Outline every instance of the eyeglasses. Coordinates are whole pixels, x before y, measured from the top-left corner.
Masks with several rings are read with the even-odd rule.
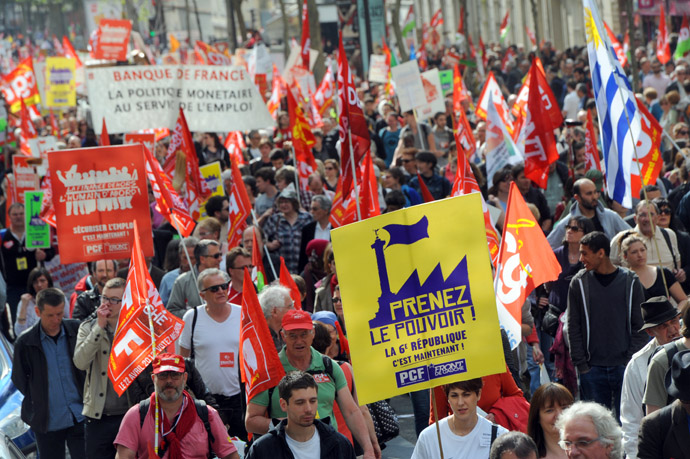
[[[218,253],[211,255],[202,255],[200,256],[207,257],[211,257],[215,259],[218,259],[222,257],[222,253],[218,252]]]
[[[211,291],[209,292],[216,293],[220,289],[224,291],[228,291],[229,283],[222,283],[224,284],[220,284],[208,287],[202,290],[202,292]]]
[[[325,170],[335,170],[335,167],[325,167]]]
[[[182,378],[183,374],[184,373],[175,372],[171,371],[167,371],[165,372],[161,372],[156,375],[158,379],[165,380],[170,379],[176,381],[180,380]]]
[[[671,215],[672,213],[671,209],[669,208],[663,208],[659,210],[659,214],[662,215]]]
[[[566,230],[570,230],[574,232],[578,232],[583,230],[579,227],[574,225],[572,226],[568,226],[567,225]]]
[[[341,303],[342,301],[340,297],[333,297],[332,299],[332,303]]]
[[[402,163],[408,163],[413,161],[415,160],[409,159],[402,159],[402,161],[401,159]]]
[[[567,451],[571,451],[573,447],[577,447],[579,449],[587,449],[592,444],[597,441],[602,440],[602,437],[598,437],[591,440],[584,440],[570,441],[562,440],[558,442],[559,446],[563,449]]]
[[[688,135],[690,132],[687,130],[680,130],[682,131],[678,131],[677,135]]]
[[[112,297],[107,297],[103,296],[102,295],[101,300],[103,304],[108,303],[112,305],[117,305],[121,303],[122,301],[123,300],[118,298]]]

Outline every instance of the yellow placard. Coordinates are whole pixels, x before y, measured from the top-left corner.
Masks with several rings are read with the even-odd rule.
[[[46,107],[71,107],[76,105],[76,66],[75,59],[63,57],[50,57],[46,58],[45,78]]]
[[[204,165],[199,168],[202,175],[203,176],[212,192],[211,196],[221,196],[225,194],[221,177],[221,166],[219,161],[217,161]],[[201,219],[208,217],[205,210],[205,203],[200,208]]]
[[[408,208],[335,229],[331,233],[353,365],[360,403],[368,403],[412,391],[506,371],[496,306],[480,196],[476,193]]]

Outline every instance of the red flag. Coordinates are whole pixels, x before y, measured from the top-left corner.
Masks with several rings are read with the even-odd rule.
[[[313,103],[319,114],[323,115],[326,111],[335,104],[335,91],[336,87],[334,74],[331,66],[329,65],[326,70],[326,72],[319,86],[313,96]]]
[[[618,40],[615,35],[606,22],[604,24],[606,31],[611,43],[618,60],[623,68],[627,62],[627,57],[621,44]]]
[[[76,63],[76,68],[82,67],[82,63],[78,55],[74,49],[68,37],[63,36],[62,41],[62,46],[66,57],[75,59]]]
[[[521,309],[525,300],[532,290],[545,282],[555,280],[561,272],[561,268],[544,234],[514,182],[511,182],[503,234],[495,283],[495,290],[500,324],[507,332],[512,349],[521,341]]]
[[[50,126],[51,135],[58,137],[59,135],[59,128],[58,123],[54,115],[52,107],[49,112],[49,116]]]
[[[29,140],[38,137],[33,121],[32,121],[28,110],[22,98],[20,101],[20,120],[21,132],[19,141],[21,153],[27,156],[32,156]],[[38,155],[39,151],[35,153]]]
[[[54,228],[57,228],[57,225],[55,211],[53,204],[52,189],[50,171],[50,169],[47,169],[46,174],[42,180],[41,191],[43,191],[44,195],[39,216],[44,221]],[[9,208],[9,203],[6,207]]]
[[[20,101],[24,101],[27,106],[31,106],[40,103],[40,96],[33,66],[32,60],[30,57],[23,60],[9,73],[3,76],[0,80],[0,90],[3,94],[6,102],[10,107],[10,112],[15,113],[21,109]]]
[[[232,65],[231,59],[222,53],[215,47],[197,39],[195,49],[195,53],[200,54],[197,58],[208,65],[221,65],[225,66]]]
[[[6,177],[8,189],[7,193],[6,202],[6,209],[8,209],[15,203],[19,202],[16,195],[15,178],[11,175],[7,175]],[[6,211],[5,228],[11,228],[10,212]]]
[[[232,183],[229,198],[228,243],[228,247],[233,248],[239,245],[242,240],[242,232],[246,229],[248,217],[251,215],[251,205],[237,162],[231,161]]]
[[[288,109],[292,131],[292,140],[299,176],[300,188],[306,189],[309,175],[315,171],[317,167],[311,148],[315,143],[315,138],[300,106],[294,98],[292,91],[288,91]]]
[[[442,15],[442,10],[440,7],[439,9],[432,17],[430,23],[431,28],[435,28],[443,24],[444,22]]]
[[[657,180],[662,167],[663,162],[660,149],[663,129],[656,119],[643,104],[638,101],[637,105],[641,115],[641,132],[637,142],[637,150],[639,153],[639,169],[637,164],[631,165],[631,189],[634,196],[638,196],[642,186],[645,185],[655,184]],[[638,158],[633,158],[634,162],[638,161]]]
[[[671,59],[670,42],[666,21],[665,12],[663,4],[660,4],[659,33],[658,31],[656,46],[656,54],[657,58],[662,65],[664,65]]]
[[[250,273],[245,269],[243,286],[242,319],[240,334],[239,358],[242,380],[245,384],[247,401],[251,401],[254,396],[277,385],[285,374],[284,369],[274,345],[265,317],[261,308],[252,282]]]
[[[298,288],[291,274],[288,270],[285,263],[284,259],[281,255],[280,260],[280,269],[279,280],[280,284],[290,290],[290,295],[294,303],[295,309],[302,309],[301,304],[301,296]]]
[[[271,96],[267,102],[267,107],[272,117],[276,120],[280,107],[282,97],[287,94],[286,84],[279,73],[275,64],[273,64],[273,75]]]
[[[347,207],[349,199],[349,194],[347,199],[343,198],[342,185],[342,174],[338,179],[338,180],[331,210],[329,221],[334,229],[350,222],[345,222]]]
[[[300,52],[301,56],[301,66],[305,69],[309,70],[310,56],[310,37],[309,18],[308,11],[307,0],[304,0],[303,4],[302,13],[302,32]]]
[[[536,47],[537,43],[536,37],[534,33],[529,29],[527,25],[525,25],[525,30],[528,37],[531,43],[532,47]]]
[[[148,148],[144,145],[144,150],[146,158],[146,172],[157,204],[156,208],[174,228],[179,230],[183,237],[187,237],[191,235],[196,223],[189,214],[184,202],[175,190],[167,176],[163,171],[158,161],[153,156]]]
[[[190,215],[196,220],[200,217],[200,205],[211,195],[211,191],[200,171],[197,157],[192,138],[182,109],[180,106],[178,119],[173,133],[164,164],[164,169],[167,174],[171,176],[174,174],[176,159],[178,150],[184,154],[186,159],[186,171],[185,178],[187,191],[186,200]]]
[[[100,145],[103,146],[110,146],[110,142],[109,135],[107,130],[105,118],[103,116],[102,121],[102,129],[100,139]]]
[[[182,331],[184,325],[183,321],[167,311],[152,280],[141,248],[137,222],[133,220],[134,234],[131,257],[124,294],[118,320],[118,324],[111,349],[108,368],[108,376],[116,392],[121,396],[134,379],[147,367],[153,357],[152,343],[155,339],[155,354],[161,352],[178,338]]]
[[[460,12],[459,16],[457,33],[463,35],[464,35],[464,6],[460,5]]]
[[[341,34],[339,43],[338,66],[339,120],[339,127],[341,146],[341,174],[343,178],[343,195],[348,195],[354,187],[351,161],[354,160],[356,167],[370,147],[370,140],[368,128],[357,94],[345,53]],[[352,152],[350,148],[350,138],[352,145]]]
[[[488,57],[487,55],[485,46],[481,37],[481,35],[479,41],[479,45],[481,52],[482,64],[484,68],[486,68],[488,64]]]
[[[553,131],[562,124],[562,116],[558,110],[560,122],[555,126],[556,121],[549,117],[549,111],[554,107],[558,108],[550,88],[545,78],[541,73],[534,61],[530,71],[530,88],[527,109],[527,115],[524,120],[523,131],[525,139],[524,151],[525,157],[525,176],[530,179],[543,189],[547,188],[549,165],[558,160],[559,156]]]
[[[499,115],[506,126],[507,131],[512,135],[514,131],[514,125],[506,102],[499,86],[492,72],[489,72],[486,82],[479,97],[478,103],[475,112],[477,116],[483,120],[486,120],[489,100],[489,95],[491,94],[493,98],[493,102]]]
[[[235,161],[239,164],[242,165],[246,164],[243,153],[243,150],[247,148],[241,131],[230,131],[225,139],[224,146],[228,151],[231,161]]]
[[[435,200],[434,198],[428,189],[423,179],[419,173],[417,173],[418,182],[420,187],[421,195],[425,202],[431,202]]]
[[[597,139],[591,113],[591,111],[587,109],[587,121],[585,137],[585,146],[586,158],[585,171],[592,169],[596,169],[603,173],[601,166],[599,153],[597,147]]]
[[[366,153],[362,166],[362,178],[361,203],[362,219],[380,215],[380,206],[378,189],[378,185],[373,164],[371,152]]]

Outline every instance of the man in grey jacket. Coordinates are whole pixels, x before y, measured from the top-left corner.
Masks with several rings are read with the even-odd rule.
[[[630,227],[616,212],[604,207],[598,199],[599,193],[594,182],[586,178],[581,178],[574,183],[573,188],[575,202],[570,209],[570,213],[560,219],[547,238],[550,245],[554,249],[562,245],[567,225],[571,218],[580,215],[590,219],[594,225],[596,230],[605,233],[607,238],[612,239],[615,235],[621,231],[630,229]]]
[[[584,236],[580,242],[580,258],[585,268],[577,273],[571,281],[568,294],[567,327],[572,361],[578,372],[582,400],[594,401],[614,410],[619,418],[621,390],[625,368],[632,355],[644,346],[647,340],[645,334],[639,331],[643,326],[640,306],[644,300],[644,292],[637,276],[631,271],[613,265],[609,259],[610,241],[602,232],[596,231]]]

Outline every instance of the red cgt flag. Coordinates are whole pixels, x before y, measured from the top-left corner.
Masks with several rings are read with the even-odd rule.
[[[292,91],[288,91],[287,95],[290,124],[292,127],[292,141],[298,168],[300,188],[306,189],[309,175],[316,171],[317,167],[311,148],[315,143],[315,139],[301,106],[296,101]]]
[[[237,162],[231,160],[232,182],[229,198],[228,243],[228,247],[233,248],[239,245],[242,240],[242,234],[247,225],[247,219],[251,214],[252,208]]]
[[[173,188],[172,184],[162,169],[159,163],[153,156],[148,148],[144,146],[146,161],[146,173],[156,200],[158,210],[174,228],[178,230],[183,237],[187,237],[191,235],[196,223],[189,214],[184,202]]]
[[[286,288],[290,289],[290,294],[291,298],[294,302],[295,309],[302,309],[301,304],[301,295],[299,289],[294,280],[291,274],[288,270],[285,263],[284,259],[281,255],[280,260],[280,266],[279,283]]]
[[[244,158],[243,151],[246,147],[246,144],[242,135],[241,131],[230,131],[225,140],[224,145],[227,150],[232,161],[236,161],[242,165],[247,164]]]
[[[47,169],[46,174],[43,178],[41,186],[41,191],[43,191],[44,195],[39,216],[44,221],[57,230],[57,224],[55,211],[53,203],[50,169]],[[8,202],[7,208],[9,208],[9,204]]]
[[[603,173],[600,161],[600,156],[597,147],[597,138],[595,133],[595,129],[590,109],[587,112],[587,121],[585,139],[585,150],[586,156],[585,167],[585,171],[592,169],[596,169]]]
[[[239,356],[242,380],[246,385],[247,401],[251,401],[254,396],[277,385],[285,374],[284,369],[274,345],[254,288],[249,271],[245,269],[243,288],[244,295],[242,305]]]
[[[78,55],[74,49],[68,37],[64,36],[62,38],[62,45],[65,57],[71,58],[75,59],[76,67],[78,70],[83,65]]]
[[[515,348],[521,340],[521,309],[525,300],[532,290],[545,282],[555,280],[561,272],[561,268],[544,234],[514,182],[511,182],[504,226],[503,238],[499,252],[498,268],[496,272],[495,287],[499,321],[501,327],[505,329],[511,344],[511,348]]]
[[[32,156],[29,140],[38,137],[35,127],[23,99],[20,102],[20,120],[21,132],[19,141],[21,153],[27,156]],[[35,153],[38,155],[39,151]]]
[[[160,353],[178,338],[184,326],[183,321],[167,311],[150,276],[140,243],[137,221],[133,220],[134,234],[131,258],[123,299],[108,365],[108,375],[116,392],[121,396],[134,379],[147,367],[154,358],[152,348],[155,344],[155,354]]]
[[[222,53],[215,47],[197,39],[195,49],[195,55],[199,55],[196,58],[201,60],[202,64],[213,65],[224,65],[222,66],[232,65],[231,59]]]
[[[656,49],[656,57],[663,66],[671,59],[670,40],[666,20],[664,7],[662,3],[660,6],[659,31],[657,36]]]
[[[302,13],[302,33],[300,50],[301,60],[301,66],[305,69],[309,70],[310,58],[310,35],[309,20],[307,0],[304,0],[303,4]]]
[[[525,159],[525,176],[530,179],[542,189],[546,189],[547,185],[550,164],[557,161],[559,156],[553,131],[562,124],[563,119],[559,111],[559,119],[554,120],[549,113],[554,107],[559,108],[544,76],[538,68],[534,61],[530,71],[530,87],[527,108],[527,114],[523,125],[525,141],[524,149]]]
[[[633,164],[631,168],[631,191],[634,196],[638,196],[643,185],[655,184],[661,171],[663,163],[660,150],[662,138],[663,129],[656,119],[643,104],[638,101],[637,105],[641,115],[641,130],[640,135],[637,141],[637,150],[640,154],[639,158],[633,158],[634,163],[639,161],[639,169],[637,164]]]

